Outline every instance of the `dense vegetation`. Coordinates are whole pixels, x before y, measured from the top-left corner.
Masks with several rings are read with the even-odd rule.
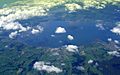
[[[115,75],[119,75],[119,69],[117,69],[113,66],[109,66],[111,65],[115,65],[119,64],[119,58],[116,60],[110,60],[115,58],[107,54],[107,51],[113,50],[107,47],[111,44],[103,43],[105,42],[101,43],[100,42],[85,46],[81,46],[79,47],[79,51],[75,53],[68,52],[64,47],[60,48],[41,48],[31,47],[22,43],[18,42],[14,42],[11,40],[1,40],[0,47],[0,74],[3,75],[39,75],[55,75],[57,74],[53,72],[52,73],[48,73],[44,71],[38,71],[33,68],[33,64],[37,61],[44,61],[49,62],[54,65],[60,67],[63,71],[63,72],[56,75],[77,75],[79,75],[77,74],[86,75],[102,75],[108,72],[111,73],[116,72]],[[94,62],[90,64],[87,62],[90,60],[94,60]],[[111,64],[105,64],[109,62]],[[114,45],[112,42],[111,46]],[[64,64],[66,65],[61,65],[61,63]],[[106,71],[105,69],[106,67]],[[113,73],[112,75],[114,75]],[[109,68],[110,67],[112,68]]]

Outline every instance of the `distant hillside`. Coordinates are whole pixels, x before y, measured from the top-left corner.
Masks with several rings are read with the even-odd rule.
[[[64,4],[69,3],[81,3],[83,6],[88,7],[98,6],[96,7],[101,6],[108,4],[120,5],[119,4],[120,0],[0,0],[0,7],[3,7],[16,4],[45,4],[49,3],[55,5],[53,4],[57,4],[66,3]]]

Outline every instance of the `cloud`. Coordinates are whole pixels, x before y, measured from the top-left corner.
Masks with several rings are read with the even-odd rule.
[[[44,28],[38,25],[37,24],[37,28],[42,32],[44,29]]]
[[[32,29],[31,33],[33,34],[37,34],[38,33],[43,32],[44,28],[43,30],[43,27],[39,26],[37,26],[37,29]]]
[[[43,16],[47,15],[47,11],[41,7],[34,6],[32,7],[16,6],[15,6],[8,8],[4,8],[0,9],[0,28],[4,29],[5,30],[13,30],[17,31],[17,33],[23,32],[27,31],[31,29],[31,27],[25,27],[18,22],[16,21],[19,20],[27,19],[34,16]],[[8,37],[12,38],[14,37],[12,37],[13,33],[8,35],[10,36]],[[39,29],[37,30],[42,31],[40,27],[37,28]],[[38,31],[34,31],[33,29],[33,33],[34,33]]]
[[[111,42],[112,40],[112,38],[108,38],[108,41]]]
[[[94,62],[91,58],[88,62],[88,64],[92,64]]]
[[[112,31],[112,32],[120,35],[120,25],[117,26],[110,30]]]
[[[42,71],[47,71],[48,73],[53,72],[59,73],[63,71],[59,68],[57,67],[56,67],[53,65],[49,66],[44,63],[46,62],[40,61],[39,62],[35,62],[35,65],[34,63],[33,68],[39,70],[40,71],[44,70]]]
[[[67,10],[70,12],[75,12],[77,10],[82,9],[81,5],[74,3],[70,3],[72,4],[65,4],[66,11]]]
[[[20,28],[19,32],[23,32],[27,31],[31,29],[32,28],[28,26],[26,27],[21,26],[21,30]]]
[[[33,29],[30,27],[29,26],[25,27],[18,22],[15,22],[15,20],[20,19],[24,19],[28,18],[29,16],[23,14],[21,14],[16,11],[15,12],[14,14],[10,14],[10,13],[6,16],[0,16],[0,28],[4,29],[5,30],[13,30],[17,31],[15,35],[15,32],[13,32],[10,34],[9,35],[10,38],[15,38],[12,36],[16,36],[18,32],[19,33],[24,32],[29,30],[32,29],[32,34],[35,34],[39,32],[43,31],[43,28],[39,26],[35,26],[37,27],[37,29]],[[12,9],[11,12],[13,12]],[[24,17],[20,17],[23,16],[24,16]],[[6,11],[7,11],[7,10],[6,9]],[[26,18],[25,17],[26,16]]]
[[[31,33],[34,34],[36,34],[40,32],[40,31],[36,29],[32,29]]]
[[[118,40],[114,40],[115,43],[118,44],[119,44],[119,41]]]
[[[66,37],[70,40],[73,40],[75,38],[71,35],[69,35]]]
[[[59,27],[58,27],[55,32],[56,33],[66,33],[66,32],[65,28]]]
[[[120,54],[118,51],[110,51],[106,53],[110,54],[108,55],[118,56],[119,58]]]
[[[82,66],[78,66],[76,67],[78,70],[85,71],[85,68]]]
[[[51,37],[55,37],[55,35],[50,35]]]
[[[44,16],[47,15],[47,11],[44,8],[41,7],[33,6],[34,7],[14,6],[9,8],[3,8],[3,9],[0,9],[0,15],[7,15],[7,16],[2,16],[2,18],[4,18],[3,20],[8,20],[8,21],[15,21],[15,20],[18,20],[18,19],[21,20],[21,19],[26,19],[30,17],[33,17],[33,16]],[[4,18],[5,17],[5,18]]]
[[[9,35],[9,38],[13,38],[12,39],[17,36],[18,32],[16,30],[15,32],[11,32]]]
[[[67,45],[65,46],[68,51],[70,52],[74,52],[78,51],[78,47],[75,45]]]
[[[2,29],[7,30],[15,30],[15,32],[11,32],[9,35],[9,38],[13,38],[17,36],[18,33],[23,32],[30,30],[31,27],[27,26],[28,27],[24,27],[18,22],[6,22],[2,21],[4,22],[0,21],[2,23],[0,25]]]
[[[25,31],[27,31],[27,28],[22,26],[19,22],[14,22],[17,18],[13,15],[9,14],[11,15],[5,16],[0,17],[0,28],[3,28],[5,30],[20,30],[20,32]],[[14,17],[14,18],[13,19],[13,17]]]
[[[3,26],[3,29],[8,30],[15,30],[20,29],[21,26],[22,25],[17,22],[11,22],[6,24]]]
[[[108,38],[108,41],[111,42],[112,41],[116,44],[120,44],[120,42],[117,40],[112,40],[112,38]]]

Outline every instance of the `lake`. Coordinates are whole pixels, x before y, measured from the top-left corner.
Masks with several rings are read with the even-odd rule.
[[[110,30],[117,25],[114,24],[120,20],[119,14],[120,16],[120,12],[116,12],[116,10],[120,10],[118,7],[114,6],[109,6],[109,4],[106,8],[99,10],[95,9],[87,10],[82,10],[75,12],[71,13],[65,12],[61,7],[61,9],[49,12],[50,15],[49,16],[39,17],[33,17],[29,19],[25,20],[18,21],[24,26],[32,26],[30,27],[40,26],[44,28],[43,32],[39,33],[34,35],[30,34],[30,31],[19,35],[23,37],[18,37],[17,39],[26,43],[30,45],[38,46],[43,47],[59,47],[70,44],[81,45],[88,44],[95,41],[99,40],[107,42],[108,37],[109,38],[113,38],[111,39],[120,41],[120,36],[115,34],[110,31]],[[65,29],[66,31],[66,33],[55,33],[55,32],[58,27],[61,27]],[[74,38],[73,40],[69,40],[67,37],[68,35],[72,35]]]

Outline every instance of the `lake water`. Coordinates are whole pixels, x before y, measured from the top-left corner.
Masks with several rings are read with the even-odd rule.
[[[116,10],[120,10],[120,9],[114,6],[108,6],[104,9],[98,10],[95,9],[87,10],[78,11],[73,13],[68,13],[60,9],[52,12],[49,12],[50,15],[49,16],[41,17],[34,17],[26,20],[18,21],[23,25],[31,26],[33,27],[38,25],[44,28],[44,31],[41,33],[33,35],[27,32],[22,34],[22,37],[18,37],[17,39],[24,42],[25,43],[36,46],[49,47],[58,47],[70,44],[79,45],[84,44],[88,44],[92,42],[94,42],[98,40],[107,41],[108,38],[113,38],[111,39],[120,41],[120,36],[115,34],[110,31],[110,30],[117,25],[114,24],[120,20],[120,12],[116,12]],[[65,28],[66,32],[67,33],[56,34],[55,31],[58,28],[56,27],[61,27]],[[75,38],[72,41],[67,38],[68,35],[71,35]],[[54,35],[54,37],[50,36],[53,35]],[[96,26],[97,25],[99,26]]]

